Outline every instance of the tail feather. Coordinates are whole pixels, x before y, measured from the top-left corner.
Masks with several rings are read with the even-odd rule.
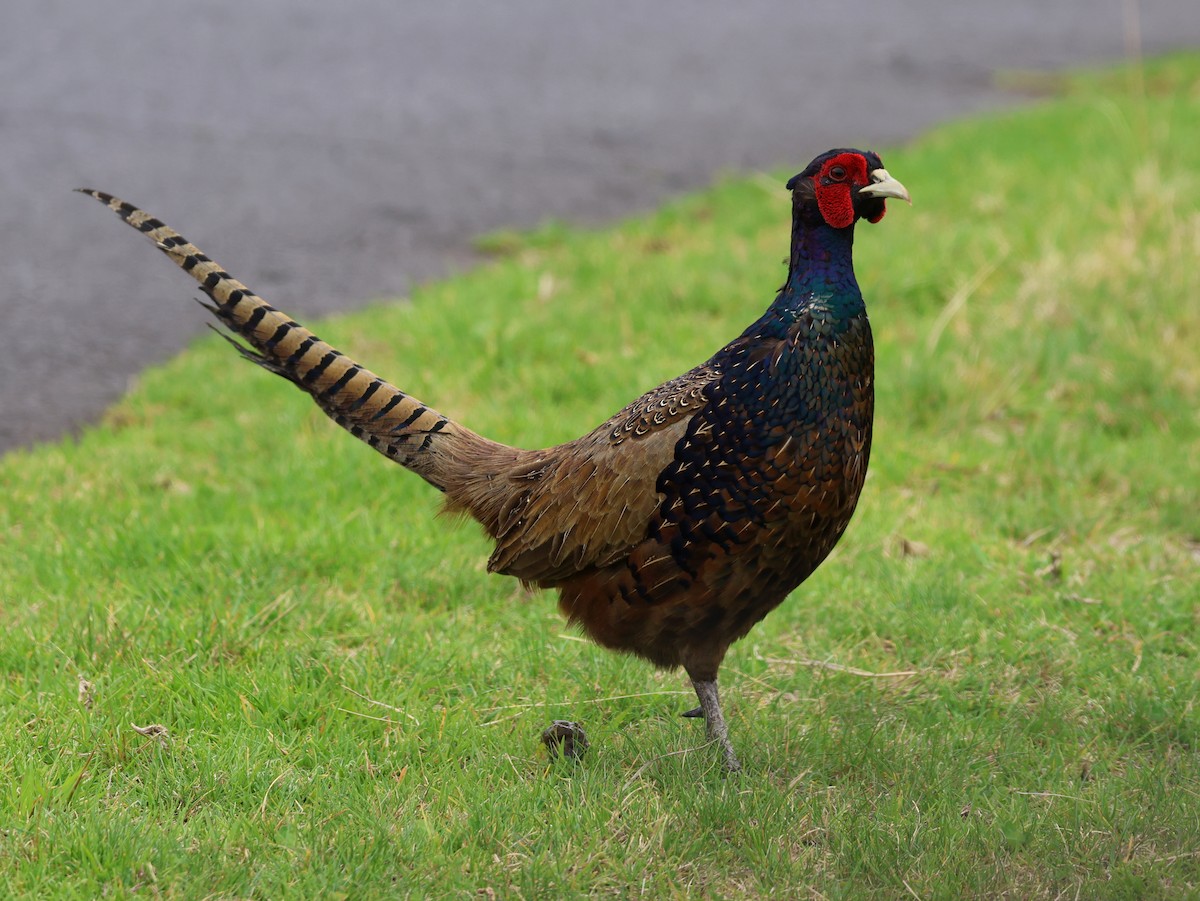
[[[294,383],[308,394],[338,424],[382,454],[412,469],[444,492],[454,475],[446,469],[476,464],[490,450],[505,449],[467,429],[375,375],[260,298],[178,233],[151,215],[107,193],[89,189],[77,189],[103,203],[129,225],[146,234],[174,263],[194,278],[213,303],[203,305],[250,346],[246,346],[225,335],[244,357]]]

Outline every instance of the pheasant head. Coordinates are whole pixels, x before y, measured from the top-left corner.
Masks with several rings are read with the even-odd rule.
[[[821,218],[830,227],[841,229],[850,227],[861,217],[874,224],[884,217],[887,198],[902,199],[911,203],[908,190],[885,170],[879,156],[873,152],[850,149],[833,149],[815,158],[804,171],[793,177],[786,186],[793,191],[797,206],[814,204]]]

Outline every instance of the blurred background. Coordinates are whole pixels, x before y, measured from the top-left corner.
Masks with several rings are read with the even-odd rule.
[[[174,268],[71,187],[89,186],[115,193],[168,221],[273,303],[299,316],[324,314],[407,292],[411,285],[473,264],[472,238],[501,227],[530,227],[550,217],[587,225],[630,214],[731,171],[795,168],[831,145],[878,147],[902,142],[937,121],[1031,98],[1003,90],[1005,71],[1058,69],[1200,44],[1200,5],[1194,0],[1033,0],[812,4],[784,0],[555,3],[545,0],[422,4],[375,0],[200,0],[186,5],[138,0],[49,0],[8,5],[0,41],[0,330],[9,340],[0,362],[0,451],[60,437],[95,419],[144,366],[170,356],[201,330],[208,317],[183,302],[198,292]]]

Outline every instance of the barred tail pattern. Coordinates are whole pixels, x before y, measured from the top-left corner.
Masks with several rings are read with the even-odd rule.
[[[384,455],[408,467],[442,490],[447,489],[438,471],[437,454],[426,454],[440,443],[456,439],[486,441],[362,367],[280,311],[276,310],[173,229],[141,210],[109,194],[91,189],[78,189],[105,204],[125,222],[145,234],[179,267],[192,276],[214,304],[205,306],[232,331],[250,343],[250,348],[229,339],[246,358],[289,380],[308,393],[334,421]]]

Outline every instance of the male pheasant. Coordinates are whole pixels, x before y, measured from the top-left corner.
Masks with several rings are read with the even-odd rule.
[[[251,346],[236,345],[246,357],[304,389],[337,424],[446,493],[446,508],[471,514],[497,543],[488,569],[559,593],[562,613],[602,646],[640,656],[660,667],[684,667],[695,689],[709,740],[720,745],[728,769],[740,769],[719,703],[716,675],[727,650],[815,570],[845,531],[863,486],[872,436],[874,359],[870,327],[851,261],[855,221],[882,219],[887,198],[909,198],[875,153],[838,148],[823,154],[787,183],[794,200],[788,279],[763,315],[708,361],[652,390],[583,437],[548,449],[527,451],[488,440],[381,379],[263,301],[175,231],[130,204],[99,191],[85,190],[146,236],[203,287],[216,317]]]

